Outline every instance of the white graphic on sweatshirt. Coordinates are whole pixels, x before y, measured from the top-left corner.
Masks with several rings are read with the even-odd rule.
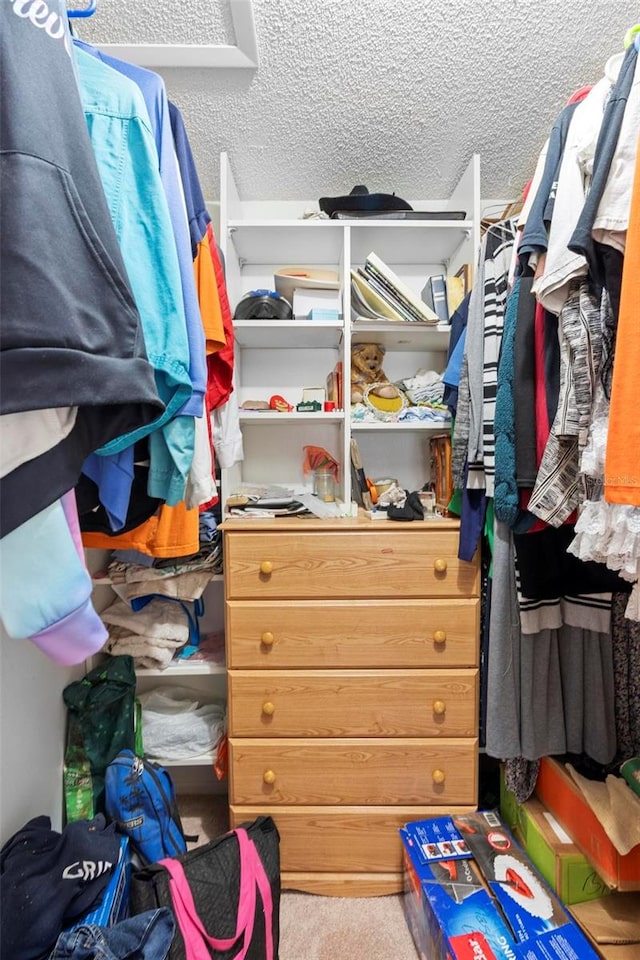
[[[113,863],[108,861],[96,861],[85,860],[74,862],[65,867],[62,874],[62,879],[72,880],[81,879],[87,881],[96,879],[113,868]]]
[[[64,18],[61,14],[51,10],[46,0],[11,0],[13,12],[19,17],[30,21],[35,27],[45,30],[49,37],[55,40],[63,40],[68,54],[71,55],[69,37]]]

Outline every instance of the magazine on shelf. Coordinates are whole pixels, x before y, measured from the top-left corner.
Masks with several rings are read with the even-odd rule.
[[[405,319],[403,315],[376,291],[362,275],[352,269],[351,273],[352,283],[352,290],[356,290],[356,309],[371,319],[381,319],[393,321],[401,321]]]
[[[401,319],[409,322],[413,322],[419,319],[417,315],[412,310],[408,309],[405,305],[393,292],[390,287],[373,274],[363,270],[359,271],[367,283],[378,295],[383,300],[398,313]]]
[[[439,319],[436,313],[431,309],[372,251],[366,258],[364,270],[364,274],[370,284],[382,295],[381,291],[385,292],[387,299],[390,299],[403,319],[421,321],[436,324]]]

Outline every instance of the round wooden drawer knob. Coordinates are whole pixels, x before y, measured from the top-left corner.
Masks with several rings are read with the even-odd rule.
[[[446,703],[441,700],[437,700],[433,702],[433,710],[434,714],[439,715],[444,715],[446,711]]]
[[[260,564],[260,572],[265,575],[270,575],[273,570],[273,565],[271,561],[264,560]]]
[[[273,633],[269,632],[264,632],[261,636],[261,642],[266,646],[272,646],[274,642],[274,637]]]
[[[433,634],[433,639],[434,643],[440,645],[445,643],[447,636],[445,630],[436,630]]]
[[[446,572],[447,568],[447,561],[443,558],[439,558],[434,561],[434,568],[437,573],[442,573]]]
[[[276,779],[276,773],[272,770],[266,770],[263,774],[263,782],[268,785],[272,785]]]
[[[443,784],[445,781],[445,775],[444,771],[437,769],[433,771],[432,776],[433,782],[436,784]]]
[[[275,713],[275,706],[272,702],[268,701],[262,704],[262,710],[263,714],[270,716]]]

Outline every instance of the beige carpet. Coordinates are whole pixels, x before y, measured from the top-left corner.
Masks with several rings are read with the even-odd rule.
[[[403,915],[400,896],[390,896],[367,898],[341,898],[316,896],[294,892],[284,892],[281,897],[280,920],[281,930],[279,960],[415,960],[418,956]],[[228,830],[226,801],[221,797],[206,798],[193,796],[180,798],[180,810],[185,834],[198,834],[198,844],[204,843]],[[203,802],[207,807],[203,813]]]
[[[418,956],[402,912],[400,897],[390,896],[367,898],[340,898],[315,896],[285,891],[282,896],[280,913],[281,929],[279,960],[415,960]]]

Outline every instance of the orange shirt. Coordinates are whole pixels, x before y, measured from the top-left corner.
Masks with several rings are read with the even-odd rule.
[[[616,339],[605,468],[605,500],[612,503],[640,506],[640,418],[638,414],[638,371],[640,367],[640,161],[640,139],[638,144],[622,278],[620,306]]]
[[[162,506],[156,514],[139,526],[123,534],[112,536],[100,533],[85,532],[82,536],[83,546],[112,550],[135,549],[142,553],[159,558],[166,558],[186,556],[199,552],[199,508],[188,510],[183,502],[173,507]]]
[[[207,357],[220,350],[226,345],[226,340],[220,299],[215,271],[207,235],[205,235],[198,245],[196,257],[194,261],[194,271],[198,298],[205,336]]]

